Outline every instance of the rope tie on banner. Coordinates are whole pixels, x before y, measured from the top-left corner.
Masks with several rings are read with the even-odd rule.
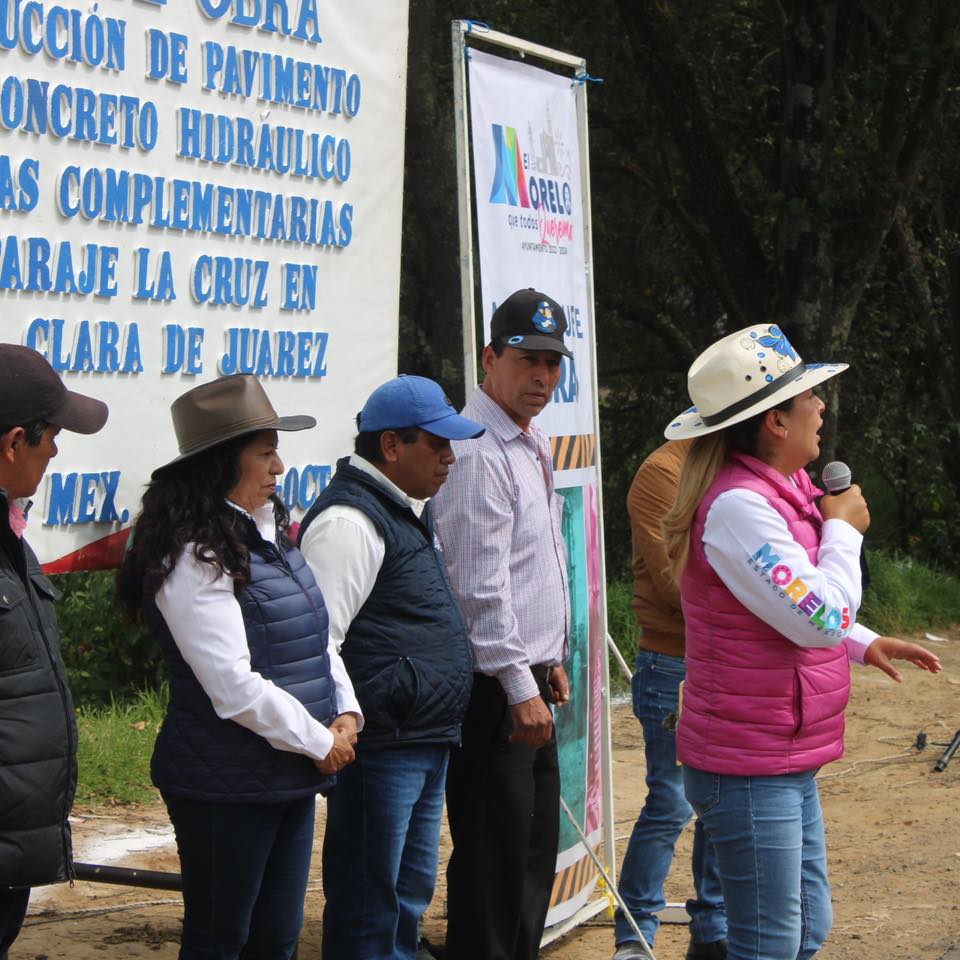
[[[588,82],[597,84],[601,84],[605,82],[604,78],[597,77],[590,75],[586,70],[580,69],[574,76],[571,83],[571,86],[578,84],[584,85]]]
[[[468,35],[475,29],[479,32],[490,32],[491,28],[486,22],[469,19],[465,21],[466,25],[466,35]],[[464,50],[464,56],[467,61],[471,61],[471,48],[465,45]]]

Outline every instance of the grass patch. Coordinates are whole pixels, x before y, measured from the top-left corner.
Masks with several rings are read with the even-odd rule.
[[[609,633],[632,671],[634,667],[638,643],[641,632],[636,620],[632,605],[632,581],[621,580],[609,583],[607,587],[607,613]],[[609,670],[611,690],[615,695],[629,690],[630,685],[614,655],[609,653]]]
[[[947,626],[960,622],[960,579],[936,570],[914,560],[871,550],[868,557],[871,577],[870,587],[865,591],[862,607],[858,619],[881,634],[896,635],[927,629]]]
[[[168,689],[164,686],[158,690],[142,691],[132,700],[101,707],[82,707],[78,709],[77,718],[79,732],[78,757],[79,774],[77,796],[77,803],[97,804],[148,802],[156,799],[157,793],[150,780],[150,761],[155,740],[166,709]]]

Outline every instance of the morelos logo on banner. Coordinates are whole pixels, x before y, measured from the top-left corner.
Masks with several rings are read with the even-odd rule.
[[[572,689],[571,704],[556,713],[564,798],[593,844],[599,842],[601,821],[601,751],[602,665],[606,647],[603,621],[593,376],[593,331],[588,325],[589,310],[576,97],[570,78],[470,49],[469,69],[471,120],[484,330],[487,337],[494,307],[518,288],[534,287],[562,304],[569,325],[564,339],[574,358],[563,358],[561,381],[537,423],[551,438],[558,493],[563,496],[563,528],[570,558],[571,622],[571,654],[568,666]],[[573,828],[563,818],[557,875],[547,923],[556,923],[572,914],[590,898],[597,875]],[[533,323],[546,332],[556,328],[556,320],[547,309],[539,311]]]
[[[321,427],[281,437],[283,499],[296,514],[309,506],[332,474],[332,464],[349,449],[356,412],[371,389],[396,371],[407,4],[360,0],[115,0],[111,3],[0,0],[0,295],[3,299],[0,340],[26,344],[44,355],[70,386],[104,400],[112,411],[105,430],[93,438],[65,434],[30,515],[30,539],[42,560],[61,570],[113,560],[152,469],[177,453],[168,408],[173,399],[196,384],[237,372],[257,374],[278,411],[313,413]]]
[[[492,128],[496,166],[490,201],[534,210],[537,214],[536,223],[542,243],[551,238],[568,241],[573,235],[574,201],[570,181],[558,179],[560,175],[552,134],[541,135],[548,152],[542,156],[522,152],[516,130],[494,123]],[[547,176],[532,174],[528,175],[525,169],[528,162],[535,169],[545,170]],[[528,221],[520,227],[532,228],[534,222]]]

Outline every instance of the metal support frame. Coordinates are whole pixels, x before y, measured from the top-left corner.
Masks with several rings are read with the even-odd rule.
[[[457,171],[461,277],[463,346],[465,387],[468,392],[477,385],[476,322],[473,227],[473,210],[467,80],[467,37],[516,52],[523,58],[528,56],[570,69],[575,75],[586,73],[586,59],[476,25],[470,21],[459,20],[452,23],[454,87],[454,112],[457,152]],[[592,383],[595,401],[593,414],[597,456],[597,505],[600,518],[599,537],[601,583],[606,584],[604,545],[600,429],[598,407],[597,351],[594,300],[592,229],[586,84],[580,83],[576,93],[581,175],[581,195],[584,219],[584,248],[589,328],[592,332]],[[602,840],[608,862],[604,874],[612,890],[616,889],[615,817],[614,813],[608,659],[605,652],[602,658],[601,763],[603,824]],[[548,942],[607,907],[605,901],[594,901],[557,926],[561,932],[551,930],[543,942]],[[602,614],[604,635],[608,637],[606,622],[607,613],[605,591]],[[590,847],[585,847],[598,863]]]
[[[561,806],[563,811],[581,839],[589,855],[606,883],[614,899],[618,905],[631,928],[636,935],[643,951],[649,960],[656,960],[652,950],[618,890],[611,876],[589,844],[588,839],[580,827],[565,801],[561,798]]]
[[[476,343],[473,250],[472,192],[470,178],[470,147],[468,111],[465,28],[462,21],[454,21],[452,26],[454,89],[455,138],[457,162],[457,181],[460,265],[465,397],[469,395],[478,382]]]

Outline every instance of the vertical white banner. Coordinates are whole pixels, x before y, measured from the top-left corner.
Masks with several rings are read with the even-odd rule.
[[[574,356],[572,362],[564,359],[562,379],[552,402],[536,421],[550,436],[588,434],[593,432],[594,413],[590,369],[593,355],[592,332],[586,327],[587,293],[575,86],[567,77],[470,49],[469,73],[472,135],[481,278],[482,314],[486,334],[496,305],[519,288],[533,286],[552,297],[564,307],[568,322],[566,342]]]
[[[601,722],[605,646],[596,427],[596,399],[593,393],[594,332],[588,322],[593,313],[589,298],[576,87],[571,78],[469,49],[469,81],[484,339],[488,341],[491,316],[497,305],[518,288],[534,287],[562,304],[569,324],[565,339],[574,359],[563,359],[562,376],[551,402],[536,421],[551,437],[557,490],[564,496],[564,535],[568,545],[572,612],[571,655],[567,666],[572,692],[570,706],[556,712],[563,798],[594,847],[600,842],[602,817]],[[574,829],[563,816],[555,882],[547,924],[557,924],[576,913],[590,898],[596,883],[596,870]]]
[[[111,419],[97,437],[60,436],[60,451],[35,499],[29,539],[50,570],[74,569],[114,562],[151,470],[177,454],[169,413],[171,400],[197,384],[234,372],[258,374],[278,412],[316,414],[319,428],[282,437],[283,497],[297,517],[312,503],[350,443],[354,416],[371,389],[396,371],[408,9],[403,0],[275,0],[269,3],[222,0],[62,0],[58,3],[0,1],[0,339],[40,350],[72,388],[107,401]]]

